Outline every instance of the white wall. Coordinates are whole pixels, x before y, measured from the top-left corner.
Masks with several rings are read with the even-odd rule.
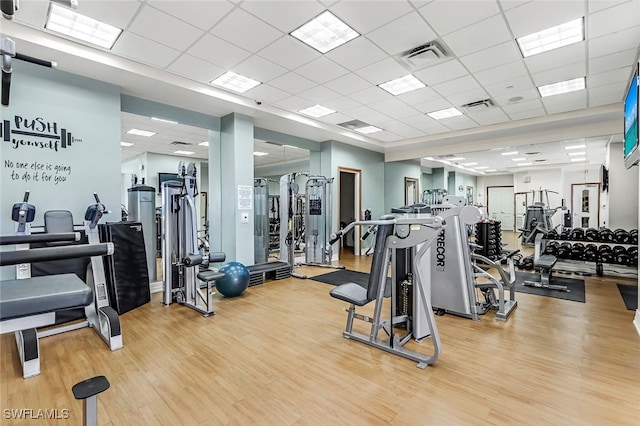
[[[562,189],[561,193],[566,202],[567,208],[572,210],[572,184],[595,183],[599,183],[600,179],[600,165],[593,165],[573,166],[563,166],[562,173]],[[604,194],[600,190],[600,201],[599,226],[606,226],[605,215],[604,211],[607,207],[603,199]],[[580,225],[574,223],[575,228]],[[553,222],[557,225],[561,222]]]
[[[487,194],[487,187],[492,186],[514,186],[514,175],[510,174],[504,174],[501,175],[478,176],[476,180],[476,203],[481,205],[486,206],[487,202],[486,198]]]
[[[608,227],[612,229],[620,228],[629,230],[638,228],[638,218],[636,213],[638,210],[638,167],[633,167],[627,170],[624,166],[622,143],[610,143],[609,148],[609,204],[611,207],[609,210],[609,222]]]

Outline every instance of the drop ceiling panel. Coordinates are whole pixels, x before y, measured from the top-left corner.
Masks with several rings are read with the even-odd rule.
[[[346,74],[349,72],[348,70],[325,57],[321,57],[294,70],[296,73],[319,84],[322,84]]]
[[[626,84],[632,72],[632,67],[624,67],[605,72],[596,74],[590,74],[587,78],[587,87],[592,88],[606,85],[614,83],[623,82]]]
[[[543,105],[549,114],[553,114],[587,108],[587,90],[581,90],[579,91],[542,98]]]
[[[388,81],[410,74],[405,68],[400,65],[393,59],[389,57],[389,58],[383,60],[370,65],[357,71],[356,74],[357,74],[375,85],[381,84]]]
[[[326,57],[348,69],[354,71],[381,60],[388,56],[383,51],[366,38],[362,37],[358,37],[326,53]]]
[[[475,79],[471,76],[466,76],[432,86],[433,89],[442,96],[445,97],[463,92],[477,89],[481,88]]]
[[[625,81],[591,88],[588,88],[588,95],[589,107],[593,107],[603,105],[608,105],[614,103],[621,103],[621,109],[627,87],[627,82]]]
[[[525,104],[530,101],[536,100],[540,105],[539,100],[540,96],[538,91],[535,87],[518,92],[510,92],[504,95],[496,96],[492,98],[498,106],[503,106],[521,104]],[[519,100],[517,98],[523,98]]]
[[[170,71],[183,76],[203,83],[207,83],[226,72],[226,69],[220,67],[187,54],[184,54],[178,58],[166,69]]]
[[[351,1],[342,1],[332,6],[331,9],[334,14],[354,29],[361,34],[365,34],[407,13],[413,10],[412,6],[408,2],[390,1],[380,1],[368,2],[364,8],[361,2]]]
[[[315,1],[307,0],[301,2],[297,1],[249,1],[242,2],[240,7],[246,10],[255,16],[276,28],[285,33],[289,33],[301,26],[318,15],[324,10],[323,6]]]
[[[463,115],[440,120],[441,123],[446,126],[452,130],[462,130],[475,127],[479,124],[477,123],[467,116]]]
[[[391,120],[390,117],[375,110],[366,106],[361,106],[356,108],[344,111],[342,112],[345,114],[353,117],[370,124],[377,125],[381,123],[387,122]]]
[[[288,70],[274,63],[255,55],[253,55],[233,68],[233,71],[240,74],[261,82],[266,82],[286,73]]]
[[[393,118],[397,119],[401,119],[405,117],[414,116],[420,113],[419,111],[407,105],[394,97],[381,101],[375,103],[369,104],[369,107],[381,113]]]
[[[588,15],[588,37],[595,38],[632,27],[637,26],[640,21],[640,2],[633,0],[615,7],[613,7]]]
[[[532,0],[498,0],[501,7],[505,11],[513,8],[516,7],[522,6],[522,5],[527,3]]]
[[[443,37],[444,43],[458,56],[464,56],[502,43],[511,40],[511,35],[501,15],[497,15],[457,31]]]
[[[630,0],[588,0],[587,3],[589,14],[594,13],[604,9],[607,9],[628,1]]]
[[[330,124],[337,124],[347,122],[353,120],[353,117],[338,112],[336,113],[330,114],[326,116],[319,118],[320,121]]]
[[[261,84],[250,90],[246,92],[246,95],[251,97],[258,101],[265,103],[272,103],[290,96],[290,94],[284,91],[272,86],[268,84]]]
[[[159,10],[149,7],[143,7],[129,27],[128,31],[178,50],[185,50],[205,33],[202,30],[177,19]]]
[[[584,5],[584,1],[566,0],[556,0],[552,1],[534,1],[513,9],[507,11],[504,13],[515,38],[517,38],[555,26],[584,16],[585,10]]]
[[[323,102],[323,106],[334,110],[338,112],[357,108],[363,105],[355,101],[348,97],[343,96],[328,100]]]
[[[396,98],[407,104],[411,106],[431,100],[436,99],[440,97],[431,87],[426,87],[415,90],[396,96]]]
[[[589,59],[593,59],[597,57],[611,54],[617,52],[636,48],[640,43],[640,26],[636,26],[631,28],[603,36],[598,38],[592,39],[588,41],[588,49]]]
[[[366,88],[370,88],[371,84],[367,81],[355,74],[350,73],[323,84],[325,86],[344,95],[348,95],[355,92],[362,90]],[[377,86],[376,89],[381,90]]]
[[[249,57],[251,53],[241,48],[231,44],[217,37],[206,34],[190,48],[186,52],[208,62],[215,64],[228,70]]]
[[[609,55],[599,57],[589,60],[588,68],[590,73],[599,73],[625,67],[634,65],[635,57],[636,59],[637,49],[631,49]]]
[[[296,112],[305,109],[314,105],[315,103],[306,99],[296,96],[290,96],[280,100],[274,103],[274,105],[281,107],[289,111]]]
[[[139,62],[151,65],[160,68],[164,68],[172,62],[181,52],[132,33],[126,32],[117,40],[112,52]]]
[[[469,103],[485,99],[490,98],[487,92],[482,88],[470,90],[447,96],[450,103],[458,107]]]
[[[382,126],[386,131],[396,134],[405,138],[412,138],[417,137],[424,136],[424,132],[413,127],[400,122],[394,120],[386,123],[383,123]]]
[[[39,0],[33,0],[35,1],[21,2],[19,6],[19,13],[14,14],[14,19],[16,22],[25,24],[37,28],[43,28],[49,8],[49,1]]]
[[[435,99],[427,102],[416,105],[415,108],[421,112],[426,113],[437,111],[444,109],[450,108],[454,106],[447,100],[443,98],[438,98],[440,99]]]
[[[513,79],[506,80],[489,86],[485,86],[485,90],[493,97],[508,95],[517,96],[518,93],[524,92],[530,89],[536,89],[532,82],[530,76],[524,76]]]
[[[290,93],[293,94],[298,93],[311,88],[317,85],[312,81],[297,74],[293,72],[290,72],[270,81],[270,85]]]
[[[437,64],[425,69],[413,72],[414,76],[416,77],[426,84],[430,86],[464,76],[468,75],[468,72],[458,60],[454,59],[441,63]]]
[[[500,108],[494,107],[481,112],[473,113],[468,113],[467,116],[477,123],[481,125],[490,125],[505,122],[510,120],[509,116],[506,115]]]
[[[502,65],[486,70],[474,73],[474,76],[480,84],[487,86],[495,84],[505,80],[511,79],[527,75],[528,72],[521,59],[517,61]]]
[[[370,137],[377,140],[384,142],[392,142],[399,141],[405,138],[403,138],[403,137],[390,132],[384,131],[380,132],[378,132],[368,135]]]
[[[215,26],[210,32],[220,38],[228,41],[254,53],[258,51],[282,36],[282,32],[265,23],[247,12],[241,9],[236,8],[222,21]]]
[[[421,17],[417,12],[412,12],[369,33],[366,36],[392,56],[432,41],[438,37],[425,21]]]
[[[441,36],[465,27],[494,15],[497,15],[500,11],[495,1],[491,0],[479,1],[474,1],[464,0],[460,1],[440,0],[435,0],[419,10],[420,14],[426,19]]]
[[[372,86],[368,88],[351,94],[348,96],[355,101],[366,105],[386,99],[392,98],[391,94],[376,86]]]
[[[507,113],[512,120],[521,120],[538,117],[546,115],[546,111],[542,107],[534,109],[528,109],[524,111],[520,111],[508,112]]]
[[[198,0],[174,0],[170,1],[164,0],[147,0],[148,4],[186,22],[198,27],[203,30],[208,30],[234,8],[233,3],[223,0],[218,0],[214,2],[209,2]],[[110,7],[114,10],[120,10],[122,2],[118,1],[118,8]]]
[[[504,105],[502,108],[503,111],[507,113],[513,113],[534,110],[542,110],[543,108],[542,104],[539,98],[534,100],[526,101]]]
[[[476,72],[495,67],[522,59],[521,54],[515,42],[513,41],[508,41],[469,55],[463,56],[460,60],[467,68],[471,72]]]
[[[527,57],[524,60],[527,67],[531,73],[536,73],[547,70],[560,67],[578,62],[584,62],[586,58],[585,46],[585,42],[580,42],[560,48],[535,55]]]
[[[90,16],[95,17],[101,21],[117,27],[123,29],[127,27],[141,5],[138,1],[132,0],[120,0],[115,8],[111,2],[103,1],[80,1],[78,7],[78,12]],[[22,14],[24,10],[23,8],[33,2],[30,0],[20,2],[19,14]]]
[[[586,65],[585,61],[574,63],[575,64],[568,65],[537,73],[531,75],[535,85],[539,86],[548,84],[586,76]]]
[[[257,54],[273,62],[290,70],[292,70],[321,56],[319,52],[290,36],[286,35],[261,50]]]
[[[339,98],[342,95],[325,87],[319,85],[310,89],[298,93],[298,96],[311,101],[318,104],[325,106],[324,102],[333,99]]]

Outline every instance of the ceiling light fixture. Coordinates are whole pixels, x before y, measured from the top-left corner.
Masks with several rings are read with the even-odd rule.
[[[264,152],[254,151],[253,154],[255,156],[264,156],[269,154],[265,152]]]
[[[170,124],[180,124],[176,121],[174,121],[160,118],[156,117],[150,117],[151,120],[162,122]]]
[[[111,49],[122,32],[122,29],[115,27],[61,6],[54,3],[50,3],[49,13],[44,28],[106,49]]]
[[[361,35],[330,12],[326,11],[290,33],[290,35],[298,39],[323,54]]]
[[[384,130],[375,126],[370,125],[370,126],[363,127],[354,129],[356,131],[363,134],[368,134],[378,132]]]
[[[183,155],[191,155],[195,153],[191,151],[178,150],[173,152],[176,154]]]
[[[575,152],[568,152],[567,155],[570,156],[586,156],[586,152],[584,151],[577,151]]]
[[[533,164],[531,163],[518,163],[518,166],[530,166]]]
[[[415,90],[425,87],[427,86],[411,74],[377,85],[381,88],[395,96]]]
[[[335,113],[336,111],[330,109],[323,106],[317,104],[317,105],[301,110],[298,111],[298,112],[315,118],[319,118],[327,115]]]
[[[509,151],[511,152],[506,152],[500,154],[504,156],[517,155],[518,153],[518,151]]]
[[[129,134],[147,137],[155,136],[153,135],[158,134],[155,132],[143,130],[141,130],[133,128],[126,132],[127,133]]]
[[[515,162],[527,161],[526,160],[526,158],[521,157],[519,158],[512,158],[511,160]]]
[[[438,120],[452,117],[462,115],[462,112],[461,112],[455,108],[448,108],[450,109],[446,109],[427,113],[427,115],[434,119]]]
[[[135,145],[132,143],[121,141],[121,146],[125,147],[129,147]]]
[[[477,162],[471,162],[469,163],[465,163],[461,165],[467,167],[471,166],[474,166],[480,164]]]
[[[556,95],[585,89],[585,77],[581,77],[573,79],[559,82],[541,86],[537,88],[539,92],[541,97],[544,97]]]
[[[209,141],[205,141],[198,144],[198,145],[206,147],[210,146],[209,145]]]
[[[458,161],[465,160],[465,158],[463,157],[452,157],[447,159],[450,161]]]
[[[586,148],[586,145],[584,144],[580,144],[576,145],[572,145],[566,146],[563,148],[566,150],[571,150],[575,149]]]
[[[486,172],[497,172],[497,169],[488,169],[486,170],[484,171]]]
[[[489,166],[479,166],[474,168],[477,170],[482,170],[489,169]]]
[[[211,84],[225,88],[239,93],[243,93],[263,83],[257,81],[245,76],[240,75],[230,71],[229,71],[224,74],[213,80],[209,83]]]
[[[569,160],[572,162],[581,162],[586,161],[586,158],[582,157],[580,158],[573,158]]]
[[[537,54],[565,46],[579,42],[584,41],[584,26],[583,17],[525,36],[516,39],[518,45],[524,58]]]

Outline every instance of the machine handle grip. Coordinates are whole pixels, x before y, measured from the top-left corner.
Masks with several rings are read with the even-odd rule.
[[[80,232],[67,232],[65,233],[48,233],[25,235],[16,235],[0,236],[0,245],[26,244],[29,243],[42,243],[78,241],[80,240]]]
[[[42,66],[51,68],[55,68],[57,67],[57,63],[52,61],[48,61],[37,58],[19,53],[16,52],[15,57],[16,59]]]
[[[95,191],[93,194],[96,201],[96,203],[98,203],[99,205],[100,201],[100,200],[97,193]]]
[[[226,254],[223,252],[213,252],[209,254],[209,261],[214,263],[223,262],[226,260]]]
[[[203,263],[203,259],[202,255],[198,254],[191,254],[189,255],[183,259],[183,264],[188,267],[199,265]]]
[[[363,235],[361,238],[362,241],[366,240],[376,227],[377,226],[372,226],[367,229],[367,230]]]
[[[513,257],[516,254],[520,252],[520,249],[515,250],[511,251],[507,254],[506,254],[505,258],[509,258]]]
[[[86,244],[71,246],[39,248],[35,249],[11,251],[3,252],[0,258],[0,266],[4,266],[45,261],[98,256],[112,255],[114,251],[114,245],[110,241],[109,243],[91,244]]]
[[[28,189],[26,192],[25,190],[25,194],[23,199],[23,203],[27,203],[29,198],[30,192]]]
[[[1,97],[1,104],[5,106],[9,106],[10,95],[11,77],[11,73],[6,71],[3,67],[2,72]]]
[[[343,234],[343,232],[341,231],[337,231],[336,233],[332,233],[330,237],[329,244],[332,245],[340,239]]]

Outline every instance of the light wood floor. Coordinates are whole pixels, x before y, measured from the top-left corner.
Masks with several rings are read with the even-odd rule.
[[[72,384],[96,375],[107,375],[112,387],[99,396],[99,425],[190,425],[237,424],[281,425],[380,424],[409,425],[489,424],[512,425],[640,425],[640,339],[632,323],[634,312],[626,310],[614,283],[636,281],[587,277],[586,282],[586,304],[518,293],[519,306],[508,322],[497,322],[490,313],[477,322],[448,315],[436,318],[444,349],[436,364],[420,371],[412,361],[342,338],[346,304],[328,296],[331,286],[311,280],[287,279],[249,288],[239,299],[216,299],[216,315],[207,319],[179,304],[164,308],[157,293],[151,303],[121,316],[125,348],[111,353],[92,330],[86,329],[41,339],[42,375],[23,381],[12,334],[0,337],[0,409],[70,409],[69,420],[8,421],[3,415],[0,424],[82,424],[82,404],[71,395]],[[368,271],[370,258],[348,258],[341,262],[349,268]],[[326,273],[327,269],[300,268],[310,275]]]

